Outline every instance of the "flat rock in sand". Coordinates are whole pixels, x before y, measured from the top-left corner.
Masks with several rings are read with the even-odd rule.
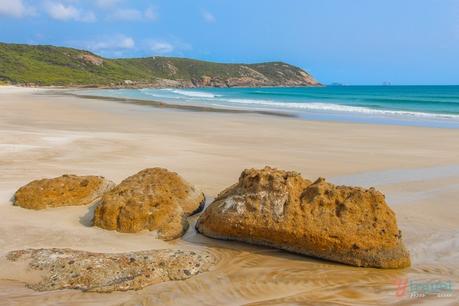
[[[159,239],[169,240],[181,237],[189,226],[187,217],[202,210],[205,200],[204,194],[191,185],[176,173],[160,168],[150,168],[142,171],[126,179],[109,192],[104,195],[101,203],[96,207],[94,218],[94,225],[109,230],[116,230],[120,232],[133,233],[145,230],[156,231]]]
[[[21,207],[35,210],[65,206],[87,205],[92,203],[101,197],[103,193],[113,188],[116,184],[100,176],[86,176],[64,175],[56,178],[35,180],[20,188],[16,192],[14,198],[14,204]]]
[[[344,186],[336,186],[327,182],[321,178],[311,184],[308,180],[303,179],[298,173],[279,170],[267,167],[261,170],[249,169],[242,172],[238,183],[223,191],[204,212],[197,221],[196,227],[199,232],[209,237],[241,241],[274,247],[302,254],[362,267],[393,268],[401,268],[410,266],[409,254],[402,243],[401,233],[397,227],[395,213],[386,205],[384,195],[372,188],[368,189]]]
[[[205,252],[175,250],[171,249],[134,252],[114,254],[88,252],[69,249],[29,249],[13,251],[6,255],[7,261],[17,263],[29,273],[39,273],[38,280],[27,280],[27,287],[39,291],[48,291],[62,289],[79,289],[83,291],[104,292],[138,290],[151,285],[167,281],[185,280],[198,274],[209,270],[215,260],[213,256]]]

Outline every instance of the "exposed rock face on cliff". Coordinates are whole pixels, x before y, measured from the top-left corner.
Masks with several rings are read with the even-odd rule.
[[[297,173],[278,170],[267,167],[261,170],[250,169],[243,171],[238,182],[221,193],[199,218],[196,227],[199,232],[209,237],[241,241],[274,247],[302,254],[362,267],[393,268],[401,268],[410,266],[409,255],[402,242],[395,215],[385,202],[384,195],[376,190],[333,185],[321,178],[311,184]]]
[[[94,225],[109,230],[116,230],[122,232],[133,233],[145,230],[156,231],[159,239],[170,240],[182,236],[188,227],[187,217],[201,210],[205,200],[204,194],[188,183],[176,173],[160,168],[151,168],[142,171],[126,179],[112,190],[104,195],[101,202],[95,210]]]
[[[283,86],[287,87],[310,86],[316,86],[320,85],[313,77],[304,71],[296,67],[280,62],[276,62],[274,63],[270,63],[247,65],[241,65],[236,69],[237,73],[232,76],[216,75],[213,76],[203,75],[199,78],[192,78],[192,86],[184,84],[184,87],[269,87]]]
[[[6,257],[8,261],[22,263],[27,272],[40,275],[35,281],[28,280],[27,287],[39,291],[46,291],[62,289],[79,289],[83,291],[104,292],[138,290],[151,285],[166,281],[172,281],[185,280],[198,274],[209,270],[215,260],[211,255],[205,252],[173,250],[156,250],[115,254],[101,253],[94,253],[68,249],[28,249],[9,252]]]
[[[63,176],[50,179],[45,179],[35,180],[18,189],[14,198],[14,204],[24,208],[35,209],[41,209],[65,206],[86,205],[92,203],[101,197],[103,193],[113,188],[116,184],[99,176],[87,176],[63,175]]]

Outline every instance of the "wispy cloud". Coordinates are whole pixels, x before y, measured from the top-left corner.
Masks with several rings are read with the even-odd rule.
[[[113,37],[109,38],[104,38],[100,40],[89,42],[86,43],[88,49],[96,51],[103,50],[112,50],[127,49],[131,49],[135,47],[135,40],[131,37],[122,34],[118,34]]]
[[[190,44],[182,42],[181,40],[175,37],[171,37],[168,39],[147,39],[142,42],[141,47],[143,53],[151,54],[153,55],[168,54],[172,53],[177,54],[181,54],[182,51],[189,50],[193,48]]]
[[[14,17],[18,18],[31,15],[34,15],[36,12],[35,8],[21,0],[0,0],[0,15]]]
[[[45,8],[49,16],[54,19],[62,21],[74,21],[89,22],[93,22],[97,20],[95,13],[92,11],[84,11],[79,9],[74,6],[60,2],[47,1],[45,4]]]
[[[138,9],[124,8],[120,8],[115,10],[111,13],[109,18],[113,20],[125,21],[129,21],[156,20],[157,18],[157,14],[156,10],[152,7],[150,7],[143,11]]]
[[[65,42],[65,45],[69,47],[81,49],[91,51],[99,55],[110,57],[124,57],[128,55],[132,55],[132,52],[136,50],[136,41],[131,37],[124,34],[119,33],[108,36],[103,36],[95,37],[85,40],[70,40]]]
[[[145,18],[149,20],[156,20],[158,17],[157,9],[153,7],[149,7],[145,10],[144,14]]]
[[[201,13],[202,17],[204,20],[205,21],[209,23],[215,23],[216,21],[216,17],[210,12],[206,10],[203,10]]]
[[[154,40],[149,42],[148,41],[149,49],[154,53],[159,54],[163,54],[170,53],[175,50],[175,48],[173,44],[169,42],[165,41],[162,41]]]
[[[158,19],[158,9],[153,6],[148,6],[141,8],[119,7],[129,2],[122,0],[45,0],[32,2],[32,0],[0,0],[0,16],[5,16],[19,18],[27,16],[40,15],[36,12],[42,13],[55,20],[64,21],[94,22],[98,19],[95,12],[101,16],[106,16],[107,19],[121,21],[153,21]],[[32,3],[38,5],[33,7]]]
[[[139,10],[133,9],[116,9],[110,16],[111,19],[115,20],[130,21],[134,21],[139,20],[142,18],[142,14]]]
[[[96,5],[101,8],[110,8],[114,7],[120,3],[122,1],[120,0],[96,0]]]
[[[136,40],[132,37],[122,33],[112,34],[114,35],[93,37],[85,40],[70,40],[65,42],[65,46],[81,49],[88,50],[100,55],[110,57],[118,57],[149,56],[171,54],[182,56],[182,52],[188,50],[193,49],[191,45],[183,42],[179,39],[175,37],[169,37],[168,39],[160,38],[145,38]]]

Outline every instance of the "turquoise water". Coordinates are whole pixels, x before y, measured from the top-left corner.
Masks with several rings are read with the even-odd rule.
[[[363,122],[370,123],[444,127],[459,128],[459,86],[330,86],[318,88],[210,88],[188,89],[141,89],[91,90],[91,94],[106,96],[120,97],[168,102],[178,104],[198,105],[223,108],[276,111],[292,114],[306,119],[317,120]]]

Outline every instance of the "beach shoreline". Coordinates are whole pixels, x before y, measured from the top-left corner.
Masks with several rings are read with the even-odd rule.
[[[153,107],[160,108],[165,108],[181,110],[187,111],[204,112],[216,112],[237,114],[240,113],[256,114],[276,116],[285,117],[298,117],[295,115],[284,112],[266,111],[256,111],[237,109],[228,109],[222,108],[201,106],[195,105],[184,105],[169,103],[153,100],[147,100],[128,98],[115,97],[101,96],[72,93],[66,92],[56,93],[58,95],[70,95],[78,97],[85,99],[90,99],[110,101],[115,102],[128,103],[137,105]]]
[[[318,121],[406,126],[434,127],[441,128],[459,128],[459,118],[456,100],[450,96],[455,95],[459,87],[455,86],[420,86],[416,89],[412,86],[355,86],[335,87],[331,86],[322,88],[305,87],[301,88],[211,88],[178,89],[170,88],[112,89],[98,89],[76,90],[69,92],[75,95],[89,98],[102,99],[130,103],[135,103],[155,107],[164,107],[197,111],[244,112],[249,112],[273,115],[295,117],[308,121]]]
[[[28,275],[17,275],[5,268],[7,263],[0,261],[0,299],[8,305],[23,305],[63,303],[69,305],[103,304],[107,305],[160,304],[268,304],[289,303],[396,304],[414,302],[409,296],[396,296],[396,281],[401,280],[427,281],[437,279],[459,283],[459,259],[456,251],[459,240],[459,226],[456,219],[459,214],[459,146],[457,129],[314,121],[257,112],[226,112],[165,106],[147,107],[141,103],[116,103],[106,99],[68,95],[63,91],[11,87],[0,87],[0,213],[4,218],[1,224],[0,255],[12,250],[25,248],[60,247],[103,252],[121,252],[165,248],[201,249],[209,251],[219,259],[217,266],[211,271],[182,282],[169,282],[134,291],[99,294],[68,290],[39,293],[25,287],[22,281]],[[106,231],[85,225],[91,213],[90,207],[67,207],[42,211],[32,211],[12,206],[10,200],[16,189],[33,179],[58,176],[64,173],[102,175],[118,183],[126,177],[148,167],[164,167],[177,172],[204,191],[209,201],[222,190],[235,182],[243,168],[260,168],[266,165],[301,172],[304,177],[313,180],[320,176],[340,184],[373,186],[385,193],[389,205],[395,212],[407,247],[411,253],[413,264],[409,269],[389,271],[356,268],[295,255],[272,249],[239,243],[213,240],[196,234],[193,223],[184,237],[172,242],[157,241],[147,233],[127,234]],[[455,289],[452,297],[441,298],[430,296],[418,300],[432,305],[451,304],[459,301],[459,291]]]

